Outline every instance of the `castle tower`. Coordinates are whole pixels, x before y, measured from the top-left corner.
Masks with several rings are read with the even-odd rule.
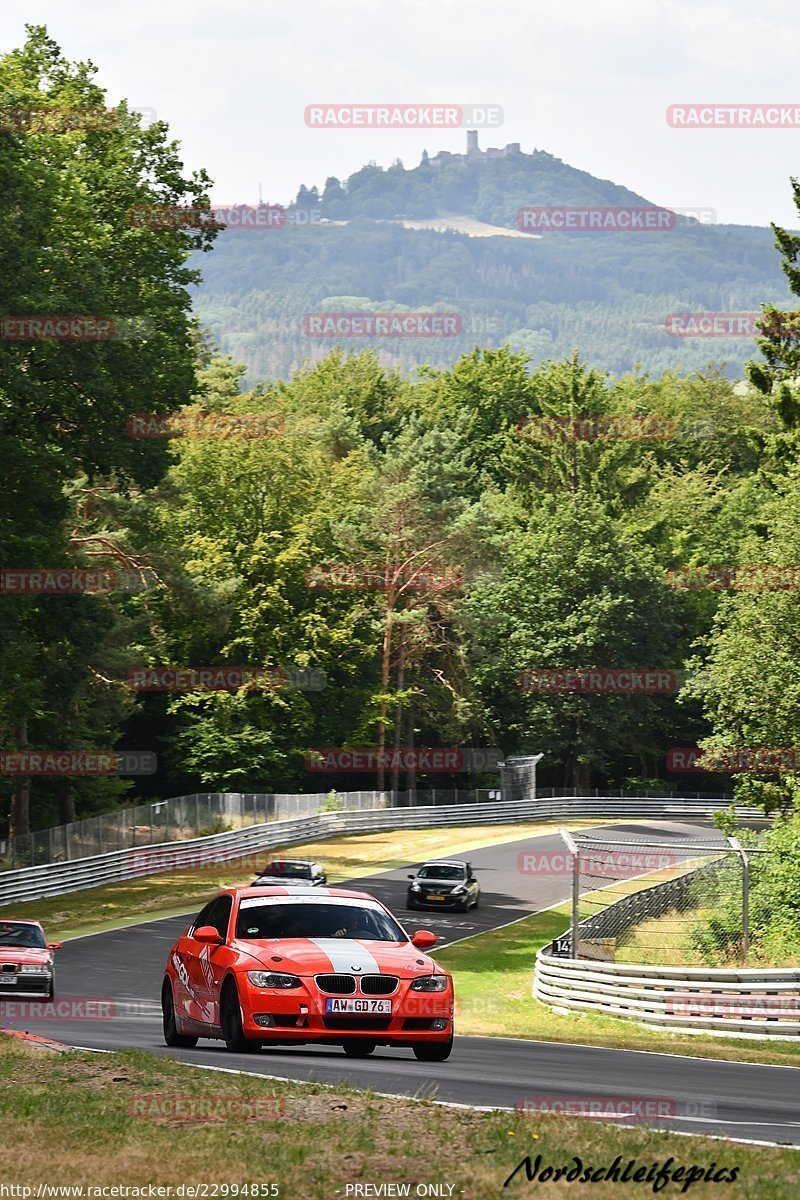
[[[467,155],[471,156],[479,154],[478,139],[478,130],[467,130]]]

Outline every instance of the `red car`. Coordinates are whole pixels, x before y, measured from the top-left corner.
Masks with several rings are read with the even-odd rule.
[[[169,953],[162,989],[164,1036],[167,1046],[194,1047],[199,1037],[223,1039],[230,1051],[243,1052],[267,1044],[336,1043],[354,1058],[369,1055],[378,1044],[410,1047],[421,1061],[444,1061],[452,1050],[454,999],[452,977],[423,952],[437,941],[435,934],[422,930],[410,937],[377,899],[365,893],[331,888],[272,887],[228,889],[210,901]]]
[[[53,951],[60,948],[61,942],[47,943],[42,927],[37,921],[11,920],[2,919],[0,923],[0,1001],[7,996],[53,1000],[55,992],[55,977],[53,959]]]

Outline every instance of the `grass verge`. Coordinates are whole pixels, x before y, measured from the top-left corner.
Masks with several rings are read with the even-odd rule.
[[[532,989],[535,953],[569,926],[569,907],[564,905],[441,950],[435,957],[454,974],[456,993],[456,1029],[459,1034],[521,1038],[650,1051],[758,1063],[800,1066],[800,1042],[767,1043],[666,1031],[595,1013],[557,1013],[533,998]]]
[[[526,1155],[541,1155],[541,1167],[560,1166],[609,1167],[617,1156],[645,1168],[673,1157],[672,1169],[739,1170],[735,1183],[697,1182],[690,1188],[690,1196],[793,1200],[800,1188],[800,1156],[795,1151],[733,1144],[559,1116],[537,1116],[447,1108],[417,1100],[395,1100],[346,1089],[200,1071],[143,1052],[102,1055],[62,1053],[4,1038],[0,1039],[0,1116],[4,1134],[0,1147],[0,1170],[4,1184],[35,1189],[39,1184],[143,1187],[152,1186],[208,1185],[207,1196],[247,1195],[242,1188],[277,1183],[280,1200],[333,1200],[356,1195],[351,1185],[409,1184],[413,1196],[420,1184],[446,1185],[436,1194],[472,1200],[533,1194],[522,1169],[506,1189],[503,1184]],[[576,1199],[652,1193],[652,1183],[641,1192],[618,1183],[571,1183],[567,1191]],[[564,1196],[563,1182],[537,1182],[536,1195]],[[660,1192],[666,1197],[682,1194],[680,1181]],[[371,1189],[359,1195],[380,1195]]]
[[[278,851],[272,850],[250,855],[222,864],[180,869],[51,898],[0,907],[0,917],[22,916],[42,921],[48,936],[64,938],[197,910],[218,888],[248,884]],[[531,823],[515,825],[385,831],[294,845],[288,852],[291,857],[315,859],[325,864],[331,884],[416,863],[427,857],[451,855],[516,839],[552,834],[558,823]],[[608,822],[590,821],[572,823],[566,828],[575,829]]]
[[[630,931],[618,948],[620,958],[632,963],[663,965],[678,962],[687,966],[709,966],[709,960],[703,956],[695,937],[696,932],[707,928],[718,912],[713,907],[707,906],[678,912],[670,912],[661,917],[642,922]],[[779,959],[758,953],[751,948],[747,966],[753,968],[797,968],[800,964],[800,956],[796,955]],[[718,951],[718,960],[714,965],[725,966],[743,965],[733,953],[726,959],[723,951]]]

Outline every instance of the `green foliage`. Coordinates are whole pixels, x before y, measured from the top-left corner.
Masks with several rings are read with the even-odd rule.
[[[337,793],[335,789],[331,789],[324,802],[321,809],[322,812],[335,812],[340,811],[345,808],[346,804],[345,798]]]
[[[136,785],[144,792],[316,790],[305,756],[310,747],[376,745],[500,745],[505,752],[543,751],[542,784],[667,787],[664,753],[671,746],[800,744],[796,589],[768,592],[675,591],[666,570],[687,564],[800,563],[800,482],[791,402],[798,364],[786,347],[769,343],[754,387],[732,386],[739,349],[718,369],[705,364],[705,351],[664,335],[664,316],[686,308],[754,308],[786,297],[763,232],[682,224],[670,234],[484,239],[401,227],[400,220],[456,212],[509,226],[523,204],[639,203],[642,199],[538,152],[476,162],[424,161],[412,171],[368,165],[345,182],[301,188],[296,205],[349,224],[293,225],[259,238],[218,237],[197,304],[210,332],[194,328],[188,292],[210,232],[137,229],[126,217],[135,204],[206,204],[206,174],[187,177],[162,121],[145,130],[123,105],[108,129],[0,130],[0,307],[4,313],[104,313],[123,322],[126,336],[102,343],[0,341],[0,441],[8,482],[0,499],[0,566],[125,567],[147,584],[138,594],[2,598],[0,609],[0,728],[6,745],[109,747],[121,742],[159,752],[159,775]],[[0,106],[87,109],[106,104],[89,65],[68,63],[43,29],[34,28],[23,48],[0,59]],[[304,313],[346,309],[459,311],[462,336],[344,350],[302,334]],[[517,685],[525,669],[637,668],[692,669],[681,696],[539,695]],[[125,682],[129,669],[141,665],[250,666],[327,679],[325,688],[244,685],[235,691],[135,695]],[[277,436],[149,440],[124,435],[126,416],[151,411],[271,417]],[[106,779],[31,784],[33,825],[45,825],[74,805],[81,815],[118,803],[128,783]],[[533,436],[531,421],[571,422],[661,422],[655,437]],[[739,782],[740,798],[788,810],[797,798],[792,776]],[[383,586],[314,588],[310,573],[339,563],[382,572]],[[793,235],[779,235],[790,290],[800,286]],[[323,786],[376,786],[374,778],[325,779]],[[237,353],[218,356],[219,339]],[[246,370],[271,382],[247,383]]]
[[[750,855],[750,883],[749,906],[751,949],[754,962],[760,959],[790,964],[800,962],[800,812],[795,811],[789,817],[778,820],[776,824],[757,839],[747,830],[736,832],[744,845],[755,842],[769,853]],[[733,959],[740,953],[742,930],[741,890],[721,885],[721,880],[713,878],[698,890],[698,902],[713,912],[693,929],[693,941],[710,963]]]

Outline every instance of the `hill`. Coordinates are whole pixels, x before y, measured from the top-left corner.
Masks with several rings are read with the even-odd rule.
[[[521,233],[516,216],[522,207],[651,207],[649,201],[626,188],[576,169],[540,149],[529,155],[509,146],[503,150],[425,158],[416,168],[365,166],[344,182],[329,177],[323,189],[302,186],[282,228],[224,232],[202,264],[204,279],[194,309],[224,350],[247,362],[252,378],[282,378],[306,361],[322,358],[336,341],[358,349],[375,344],[383,362],[408,371],[425,362],[445,367],[476,344],[527,350],[534,363],[568,354],[576,347],[585,359],[618,375],[640,364],[652,371],[701,369],[713,360],[736,378],[756,349],[751,337],[675,337],[666,331],[667,317],[676,312],[758,312],[763,302],[792,307],[770,229],[705,223],[690,215],[679,215],[669,228],[659,230]],[[422,310],[459,314],[457,333],[440,337],[316,337],[306,318],[308,313],[416,312]]]

